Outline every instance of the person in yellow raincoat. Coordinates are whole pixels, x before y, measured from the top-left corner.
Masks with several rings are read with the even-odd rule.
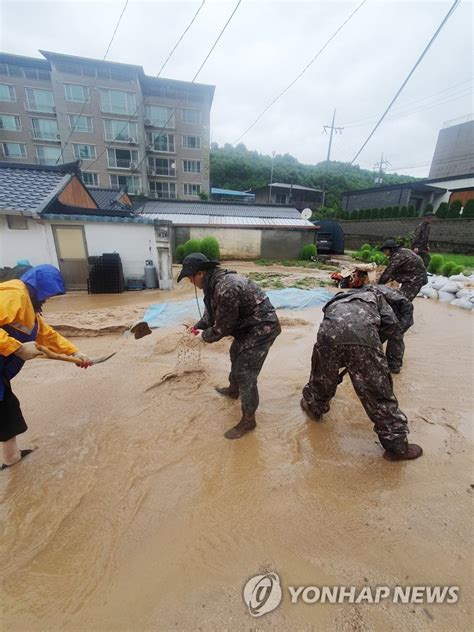
[[[91,364],[89,358],[83,354],[70,342],[45,323],[41,315],[42,304],[49,298],[66,292],[63,277],[58,269],[50,265],[41,265],[30,268],[19,280],[10,280],[0,284],[0,441],[2,445],[3,459],[2,470],[18,462],[33,450],[19,450],[16,437],[28,429],[21,410],[19,401],[12,391],[10,382],[14,376],[18,374],[25,362],[42,354],[36,347],[36,343],[46,347],[55,352],[77,357],[82,360],[81,367],[86,368]]]

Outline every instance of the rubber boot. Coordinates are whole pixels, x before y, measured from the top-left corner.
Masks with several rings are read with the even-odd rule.
[[[300,401],[300,405],[304,412],[314,420],[316,421],[320,421],[322,417],[322,415],[317,415],[313,413],[310,409],[308,404],[304,398],[303,397]]]
[[[238,399],[239,397],[239,387],[236,385],[231,384],[227,387],[215,387],[215,390],[220,394],[224,396],[229,397],[233,399]]]
[[[389,369],[390,373],[395,374],[400,374],[401,370],[401,367],[391,366],[389,364]]]
[[[405,452],[401,453],[394,452],[386,450],[383,455],[386,460],[394,461],[413,460],[419,458],[423,454],[423,450],[419,445],[415,444],[407,444],[407,448]]]
[[[255,414],[247,414],[243,413],[241,419],[237,425],[229,430],[225,432],[224,436],[229,439],[237,439],[242,437],[243,435],[252,430],[256,427]]]

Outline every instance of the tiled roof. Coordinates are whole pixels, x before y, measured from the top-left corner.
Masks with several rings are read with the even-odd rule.
[[[174,226],[205,226],[235,228],[253,228],[257,229],[266,228],[295,228],[307,230],[316,230],[316,226],[312,223],[299,217],[298,219],[261,217],[257,216],[253,217],[247,217],[231,215],[225,216],[191,214],[161,213],[147,213],[139,216],[160,220],[166,220],[171,221]]]
[[[29,165],[17,165],[0,162],[0,212],[15,214],[20,213],[34,216],[40,213],[60,192],[71,178],[77,163],[71,163],[60,168]]]
[[[148,201],[137,210],[142,214],[147,214],[162,215],[160,214],[175,215],[184,214],[189,215],[200,215],[248,218],[287,219],[301,220],[301,213],[295,208],[278,206],[251,204],[253,205],[234,203],[198,202],[164,201]]]
[[[88,189],[97,204],[99,208],[107,210],[111,209],[130,208],[125,204],[121,203],[118,201],[123,193],[122,189],[104,188],[91,188]]]
[[[271,185],[273,189],[276,187],[290,190],[291,189],[299,191],[317,192],[321,193],[322,191],[318,189],[307,187],[299,185],[295,185],[284,183],[273,182]],[[254,187],[251,191],[256,191],[258,190],[270,188],[270,184],[268,184],[260,187]]]

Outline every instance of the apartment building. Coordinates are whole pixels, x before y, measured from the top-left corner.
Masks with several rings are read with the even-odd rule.
[[[147,76],[141,66],[102,61],[40,50],[44,59],[0,53],[0,159],[5,162],[51,164],[80,160],[83,180],[90,187],[119,187],[127,185],[130,193],[139,193],[160,199],[198,199],[202,193],[210,193],[210,113],[215,87]]]

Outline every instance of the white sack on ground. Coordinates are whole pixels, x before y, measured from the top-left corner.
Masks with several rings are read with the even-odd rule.
[[[455,296],[453,293],[447,292],[439,291],[439,298],[440,302],[442,302],[451,303],[454,299],[455,301]]]
[[[436,279],[434,283],[432,283],[432,287],[437,290],[441,290],[441,289],[446,282],[448,282],[448,278],[443,276],[438,276],[440,277],[436,277]]]
[[[458,299],[455,299],[455,300],[451,302],[451,305],[467,310],[472,310],[474,306],[472,302],[466,298],[462,298]]]

